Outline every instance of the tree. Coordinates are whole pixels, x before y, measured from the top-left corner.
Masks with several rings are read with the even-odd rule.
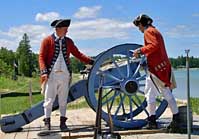
[[[15,60],[15,54],[12,50],[8,50],[7,48],[2,47],[0,50],[0,59],[1,59],[8,65],[13,65],[13,63]]]
[[[181,56],[178,56],[178,58],[170,58],[171,63],[173,68],[185,68],[186,66],[186,57],[184,56],[185,57]],[[196,57],[195,59],[192,55],[190,58],[189,56],[189,67],[192,68],[199,68],[199,58]]]
[[[38,75],[39,73],[39,69],[38,58],[38,54],[33,53],[32,56],[32,62],[33,66],[34,66],[32,71],[33,73],[33,75],[34,77]]]
[[[0,60],[0,66],[1,64],[0,69],[0,76],[9,77],[11,77],[13,72],[13,69],[11,65],[9,65],[6,63],[1,59]]]
[[[19,73],[24,75],[28,77],[32,77],[32,72],[34,65],[33,67],[32,57],[32,53],[30,43],[29,45],[30,41],[28,35],[25,33],[23,36],[22,40],[20,41],[19,46],[17,49],[16,56],[17,54],[18,63]]]
[[[8,48],[2,47],[1,46],[0,53],[0,66],[1,64],[0,69],[0,76],[11,77],[13,73],[14,69],[13,62],[14,64],[15,58],[15,53],[11,50],[6,49]]]
[[[70,58],[72,70],[75,74],[76,73],[80,72],[80,70],[83,70],[85,66],[85,64],[81,62],[74,57],[72,57]]]

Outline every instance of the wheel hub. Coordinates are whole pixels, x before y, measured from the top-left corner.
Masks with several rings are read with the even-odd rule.
[[[124,80],[124,81],[120,83],[121,89],[122,91],[128,95],[134,95],[137,91],[139,87],[138,88],[138,84],[136,80],[132,80],[131,78],[131,80],[127,79],[128,80]]]
[[[137,82],[135,81],[129,80],[131,81],[127,81],[125,85],[125,91],[130,94],[133,94],[137,91],[138,87]]]

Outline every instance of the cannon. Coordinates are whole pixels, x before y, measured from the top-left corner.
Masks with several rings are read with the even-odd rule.
[[[146,108],[147,104],[146,100],[144,96],[145,79],[147,75],[146,56],[141,56],[137,58],[132,57],[133,51],[142,46],[137,44],[122,44],[113,47],[101,53],[96,57],[95,62],[91,69],[87,79],[81,80],[71,86],[70,89],[67,104],[81,97],[85,97],[88,104],[94,111],[97,111],[98,97],[98,90],[100,82],[100,77],[102,77],[102,111],[101,115],[104,121],[108,122],[111,114],[112,121],[114,126],[119,128],[126,129],[136,129],[141,128],[147,124],[147,117],[149,116],[148,112]],[[43,108],[43,101],[42,101],[21,113],[19,114],[4,117],[0,120],[1,128],[2,132],[11,132],[16,131],[23,126],[44,115]],[[165,110],[168,104],[167,101],[161,96],[157,98],[157,103],[156,118],[160,117]],[[53,105],[53,110],[58,109],[58,103],[57,98]],[[145,115],[140,118],[139,117],[140,114]]]

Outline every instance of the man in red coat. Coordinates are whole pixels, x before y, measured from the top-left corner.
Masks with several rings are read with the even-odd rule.
[[[56,97],[57,94],[58,96],[59,107],[60,113],[60,129],[63,130],[67,129],[67,125],[65,123],[67,118],[65,117],[66,111],[67,98],[68,96],[72,70],[71,72],[70,64],[70,60],[69,58],[71,53],[73,55],[81,61],[87,64],[91,64],[92,65],[94,61],[89,57],[80,52],[72,40],[68,37],[66,37],[66,33],[68,32],[68,28],[70,24],[70,19],[59,19],[61,20],[56,20],[51,23],[51,26],[55,28],[55,32],[52,35],[48,36],[42,41],[39,56],[39,63],[41,74],[41,84],[44,85],[45,83],[45,88],[44,93],[45,97],[43,107],[44,105],[44,112],[45,116],[44,121],[45,127],[48,131],[49,130],[51,129],[50,118],[52,110],[53,103]]]
[[[177,124],[179,120],[179,113],[177,105],[174,97],[172,93],[171,94],[171,89],[175,88],[176,86],[172,72],[171,65],[167,55],[165,47],[163,38],[161,34],[152,24],[153,20],[148,16],[143,14],[139,16],[132,22],[139,28],[139,29],[143,34],[144,32],[144,46],[140,48],[135,50],[133,56],[137,57],[141,54],[145,55],[147,58],[147,62],[149,73],[146,79],[145,94],[147,102],[147,108],[149,112],[148,123],[147,127],[148,129],[152,129],[157,128],[156,117],[156,96],[160,94],[161,93],[168,102],[170,108],[173,114],[173,120],[170,125],[171,126],[177,126]]]

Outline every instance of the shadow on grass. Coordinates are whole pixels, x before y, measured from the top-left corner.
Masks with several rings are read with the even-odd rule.
[[[7,97],[11,97],[24,96],[29,96],[29,93],[24,93],[16,92],[12,92],[7,94],[3,94],[2,93],[1,98]],[[40,94],[40,92],[32,92],[32,95],[36,95]]]

